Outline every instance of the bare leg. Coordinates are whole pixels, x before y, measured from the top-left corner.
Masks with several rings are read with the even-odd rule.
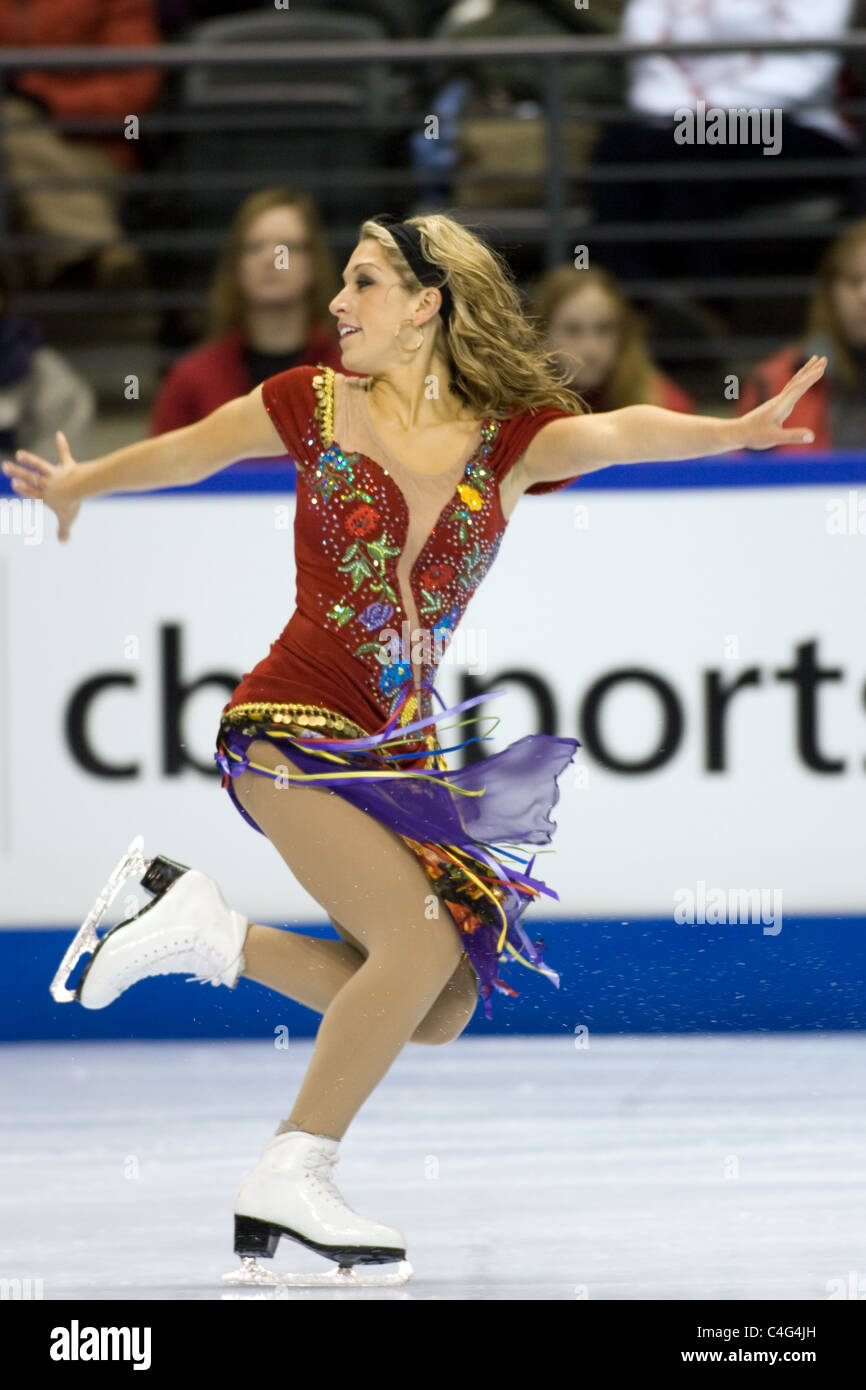
[[[331,919],[335,929],[345,940],[335,942],[261,924],[251,924],[244,947],[245,965],[244,976],[323,1014],[338,991],[368,956],[343,925]],[[414,1043],[432,1045],[444,1043],[459,1035],[472,1013],[477,999],[477,978],[468,958],[464,953],[455,971],[409,1040]]]
[[[453,1037],[471,1016],[477,1001],[477,984],[453,922],[435,897],[417,860],[396,834],[325,788],[276,785],[271,779],[247,770],[235,778],[237,798],[274,845],[301,884],[368,954],[353,970],[344,943],[313,943],[336,948],[326,957],[308,950],[311,940],[290,932],[295,959],[289,969],[292,998],[300,988],[326,1003],[311,1061],[289,1118],[303,1129],[341,1139],[355,1114],[454,978],[446,1003]],[[252,930],[247,973],[271,985],[274,978],[273,945],[258,925]],[[292,766],[290,759],[272,744],[257,740],[249,746],[250,761],[269,767]],[[329,1003],[324,979],[336,984]],[[288,962],[288,948],[281,943],[282,960]]]
[[[251,923],[244,945],[245,966],[242,975],[323,1014],[339,989],[352,977],[365,958],[347,942],[323,940],[297,932]]]

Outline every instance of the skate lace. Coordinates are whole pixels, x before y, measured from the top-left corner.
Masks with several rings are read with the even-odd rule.
[[[334,1182],[333,1166],[339,1161],[339,1155],[323,1149],[310,1149],[304,1159],[304,1168],[310,1172],[312,1181],[318,1184],[320,1193],[332,1207],[344,1210],[346,1205]]]
[[[223,983],[223,979],[230,967],[225,956],[214,948],[205,944],[197,945],[195,952],[190,954],[195,958],[210,957],[208,964],[212,973],[196,974],[189,976],[187,982],[209,983],[214,986],[218,986]],[[231,963],[232,967],[238,961],[239,955]]]
[[[226,957],[215,948],[203,943],[197,943],[193,949],[182,953],[168,952],[165,957],[154,962],[147,971],[151,976],[186,972],[201,966],[203,957],[207,963],[206,968],[209,973],[188,975],[187,982],[209,983],[215,986],[222,984],[242,956],[242,951],[230,964]],[[128,981],[140,978],[140,962],[136,962],[118,974],[117,981],[124,988]]]
[[[329,1177],[333,1167],[339,1160],[339,1155],[330,1153],[322,1149],[311,1149],[305,1157],[304,1162],[305,1168],[318,1170],[322,1176]]]

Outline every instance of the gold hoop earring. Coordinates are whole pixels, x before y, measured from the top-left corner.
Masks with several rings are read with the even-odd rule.
[[[411,320],[407,318],[400,323],[395,331],[395,336],[400,347],[407,352],[415,352],[419,350],[424,340],[423,330],[418,326],[411,324]],[[419,336],[417,342],[408,348],[402,341],[400,336],[402,328],[408,324],[414,327]]]

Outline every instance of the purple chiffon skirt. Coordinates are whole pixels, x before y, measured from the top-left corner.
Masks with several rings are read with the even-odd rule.
[[[246,753],[253,739],[264,738],[287,752],[290,783],[326,786],[400,835],[421,863],[434,891],[448,908],[477,976],[487,1018],[492,1017],[491,992],[517,996],[499,973],[513,961],[543,974],[559,988],[559,975],[542,961],[543,942],[530,940],[521,921],[532,899],[542,894],[557,900],[559,895],[531,875],[535,856],[527,860],[516,847],[549,845],[556,826],[550,815],[560,796],[557,781],[581,745],[577,739],[538,734],[525,736],[494,755],[457,771],[447,770],[444,754],[479,738],[418,754],[418,739],[408,756],[409,734],[491,698],[490,692],[446,709],[435,689],[428,687],[443,706],[441,713],[401,726],[396,713],[381,732],[362,738],[333,738],[263,721],[245,720],[238,728],[222,721],[214,757],[237,810],[254,829],[260,829],[238,801],[230,779],[245,768],[273,777],[280,774],[250,764]]]

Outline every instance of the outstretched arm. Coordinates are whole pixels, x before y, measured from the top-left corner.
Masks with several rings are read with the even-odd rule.
[[[810,431],[783,428],[782,424],[798,400],[823,374],[828,359],[812,357],[777,395],[737,420],[686,414],[650,405],[636,405],[613,411],[554,420],[539,431],[527,449],[522,461],[522,473],[527,487],[537,482],[556,481],[614,465],[655,461],[670,461],[702,457],[742,448],[759,449],[813,441]]]
[[[83,498],[107,493],[137,491],[187,485],[202,480],[241,458],[281,456],[287,451],[265,408],[260,385],[247,394],[227,402],[196,423],[124,447],[92,461],[75,463],[64,436],[58,431],[59,464],[19,449],[15,462],[3,461],[3,471],[12,478],[12,487],[19,496],[43,500],[59,517],[58,539],[67,539],[71,522]]]

